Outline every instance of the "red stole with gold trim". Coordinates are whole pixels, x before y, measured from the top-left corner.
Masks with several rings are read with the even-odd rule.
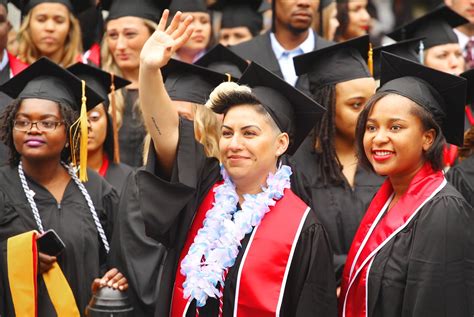
[[[343,273],[341,295],[339,299],[339,315],[345,317],[357,317],[368,316],[368,291],[367,286],[371,265],[378,251],[399,232],[405,228],[422,207],[447,184],[442,171],[433,171],[429,162],[425,164],[413,178],[407,191],[393,207],[386,213],[387,208],[393,196],[393,189],[388,178],[384,183],[372,201],[359,227],[351,246]]]
[[[237,286],[234,305],[234,316],[245,317],[260,316],[258,317],[275,316],[280,309],[287,277],[295,247],[305,220],[310,208],[298,197],[290,189],[286,189],[282,198],[270,210],[264,217],[258,227],[254,229],[241,262],[238,275]],[[219,182],[213,186],[198,209],[179,259],[179,264],[186,255],[198,231],[202,227],[207,211],[211,209],[214,202],[214,188],[223,182]],[[174,284],[170,317],[184,317],[191,301],[184,299],[183,284],[186,277],[180,273],[180,265],[177,270]],[[261,293],[262,288],[266,291]]]

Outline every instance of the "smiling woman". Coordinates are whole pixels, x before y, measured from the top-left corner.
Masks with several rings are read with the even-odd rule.
[[[86,1],[81,4],[75,4],[74,6],[70,0],[52,1],[45,0],[39,1],[30,0],[25,2],[25,4],[22,8],[23,21],[18,34],[19,40],[19,58],[24,62],[30,64],[34,62],[41,57],[44,56],[65,67],[75,63],[78,57],[82,52],[82,47],[80,26],[78,20],[73,14],[74,10],[78,11],[84,9]]]
[[[473,272],[474,266],[474,209],[446,180],[442,171],[442,150],[446,140],[453,144],[462,144],[463,134],[463,112],[467,88],[465,79],[438,71],[382,51],[381,87],[369,102],[359,117],[356,134],[361,162],[371,166],[376,172],[388,176],[371,202],[352,243],[344,270],[341,294],[339,301],[342,316],[446,316],[471,316],[474,312]]]
[[[368,34],[371,26],[371,18],[367,10],[368,0],[343,0],[341,1],[337,1],[337,18],[339,22],[339,26],[336,30],[334,39],[338,42],[342,42]]]

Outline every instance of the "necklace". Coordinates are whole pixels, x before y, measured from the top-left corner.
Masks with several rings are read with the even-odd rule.
[[[181,272],[186,278],[183,284],[185,298],[196,299],[196,305],[200,307],[204,306],[209,296],[215,298],[223,296],[216,286],[219,282],[223,290],[225,270],[233,266],[241,246],[240,241],[257,226],[258,226],[265,215],[276,202],[283,197],[284,190],[291,187],[290,178],[292,172],[290,166],[282,165],[275,174],[270,173],[266,182],[267,187],[262,187],[262,192],[255,194],[244,194],[241,209],[237,211],[237,204],[239,200],[234,184],[223,167],[221,167],[221,172],[224,182],[214,189],[215,197],[214,205],[207,213],[202,227],[198,232],[187,254],[181,263]]]
[[[91,198],[84,185],[77,176],[76,172],[73,167],[61,161],[62,166],[66,169],[68,173],[78,187],[85,199],[87,203],[98,232],[103,244],[106,251],[108,253],[110,249],[109,244],[101,223],[99,219]],[[34,191],[29,188],[23,169],[21,160],[18,166],[18,172],[22,187],[32,211],[34,218],[40,232],[40,233],[44,233],[44,229],[37,206],[34,200]]]

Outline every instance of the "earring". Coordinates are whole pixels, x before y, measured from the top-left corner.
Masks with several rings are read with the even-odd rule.
[[[65,146],[65,148],[68,148],[69,147],[69,143],[66,143]]]

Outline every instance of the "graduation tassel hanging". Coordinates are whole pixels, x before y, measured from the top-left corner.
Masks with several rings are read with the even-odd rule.
[[[117,164],[120,163],[120,152],[118,138],[118,133],[117,116],[116,109],[115,88],[114,78],[115,79],[114,73],[111,73],[110,99],[112,115],[113,135],[114,152],[113,155],[113,162]]]
[[[81,79],[82,85],[82,95],[80,115],[78,119],[71,125],[70,130],[70,139],[71,155],[72,163],[76,169],[78,165],[77,154],[79,148],[79,178],[81,182],[85,182],[88,180],[87,175],[87,155],[88,133],[88,119],[87,114],[86,103],[87,99],[85,95],[85,81]]]
[[[229,73],[225,73],[225,74],[227,77],[227,82],[231,82],[232,81],[232,77]]]
[[[369,43],[368,60],[367,62],[369,71],[372,76],[373,76],[373,50],[372,45],[373,44]]]
[[[419,60],[420,64],[424,65],[424,44],[422,40],[420,40],[419,51]]]

